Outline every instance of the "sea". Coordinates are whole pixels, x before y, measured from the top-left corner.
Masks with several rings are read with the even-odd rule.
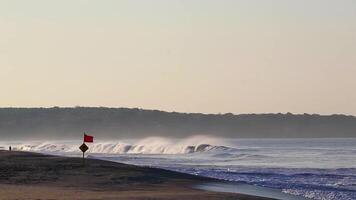
[[[240,183],[278,190],[284,193],[315,200],[356,200],[356,138],[341,138],[275,139],[252,139],[230,138],[216,138],[204,136],[195,136],[190,138],[176,139],[157,137],[152,137],[137,139],[111,141],[95,139],[94,143],[88,145],[90,149],[86,153],[87,157],[143,166],[162,168],[175,171],[220,179],[236,183]],[[82,156],[78,147],[83,143],[79,140],[71,140],[69,141],[29,141],[25,142],[13,141],[0,141],[0,148],[7,149],[10,144],[16,150],[29,151],[66,156]]]

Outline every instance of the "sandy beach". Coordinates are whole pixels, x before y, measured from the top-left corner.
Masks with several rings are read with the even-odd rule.
[[[210,182],[214,182],[217,180],[158,169],[149,168],[92,159],[86,159],[84,166],[81,158],[73,158],[52,156],[34,153],[0,151],[0,199],[98,199],[176,199],[228,199],[251,200],[266,200],[267,198],[258,197],[229,193],[212,192],[192,188],[195,185]]]

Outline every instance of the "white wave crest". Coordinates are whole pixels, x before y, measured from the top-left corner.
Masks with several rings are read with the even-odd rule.
[[[91,153],[120,154],[181,154],[202,152],[221,151],[227,151],[233,149],[225,146],[224,146],[222,141],[218,139],[202,136],[195,136],[183,140],[163,138],[161,137],[151,137],[136,141],[131,143],[119,141],[120,142],[96,142],[92,144],[88,144],[89,148],[88,152]],[[81,151],[77,148],[80,144],[73,142],[47,142],[33,142],[17,145],[15,149],[23,151],[45,152],[66,153],[78,153]]]

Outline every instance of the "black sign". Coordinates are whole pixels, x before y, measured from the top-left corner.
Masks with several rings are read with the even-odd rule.
[[[83,153],[87,151],[89,149],[87,145],[84,143],[78,148],[83,152]]]

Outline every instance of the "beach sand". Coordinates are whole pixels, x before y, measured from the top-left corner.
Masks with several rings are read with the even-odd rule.
[[[217,180],[159,169],[129,165],[106,161],[91,159],[86,159],[84,166],[81,158],[75,158],[52,156],[34,153],[24,152],[16,152],[0,151],[0,199],[12,200],[29,199],[43,200],[66,199],[70,200],[75,199],[109,200],[118,199],[126,200],[130,199],[145,199],[149,200],[158,199],[183,200],[187,199],[202,200],[228,199],[245,200],[268,200],[266,198],[237,194],[206,191],[192,188],[195,185],[211,182],[216,182]]]

